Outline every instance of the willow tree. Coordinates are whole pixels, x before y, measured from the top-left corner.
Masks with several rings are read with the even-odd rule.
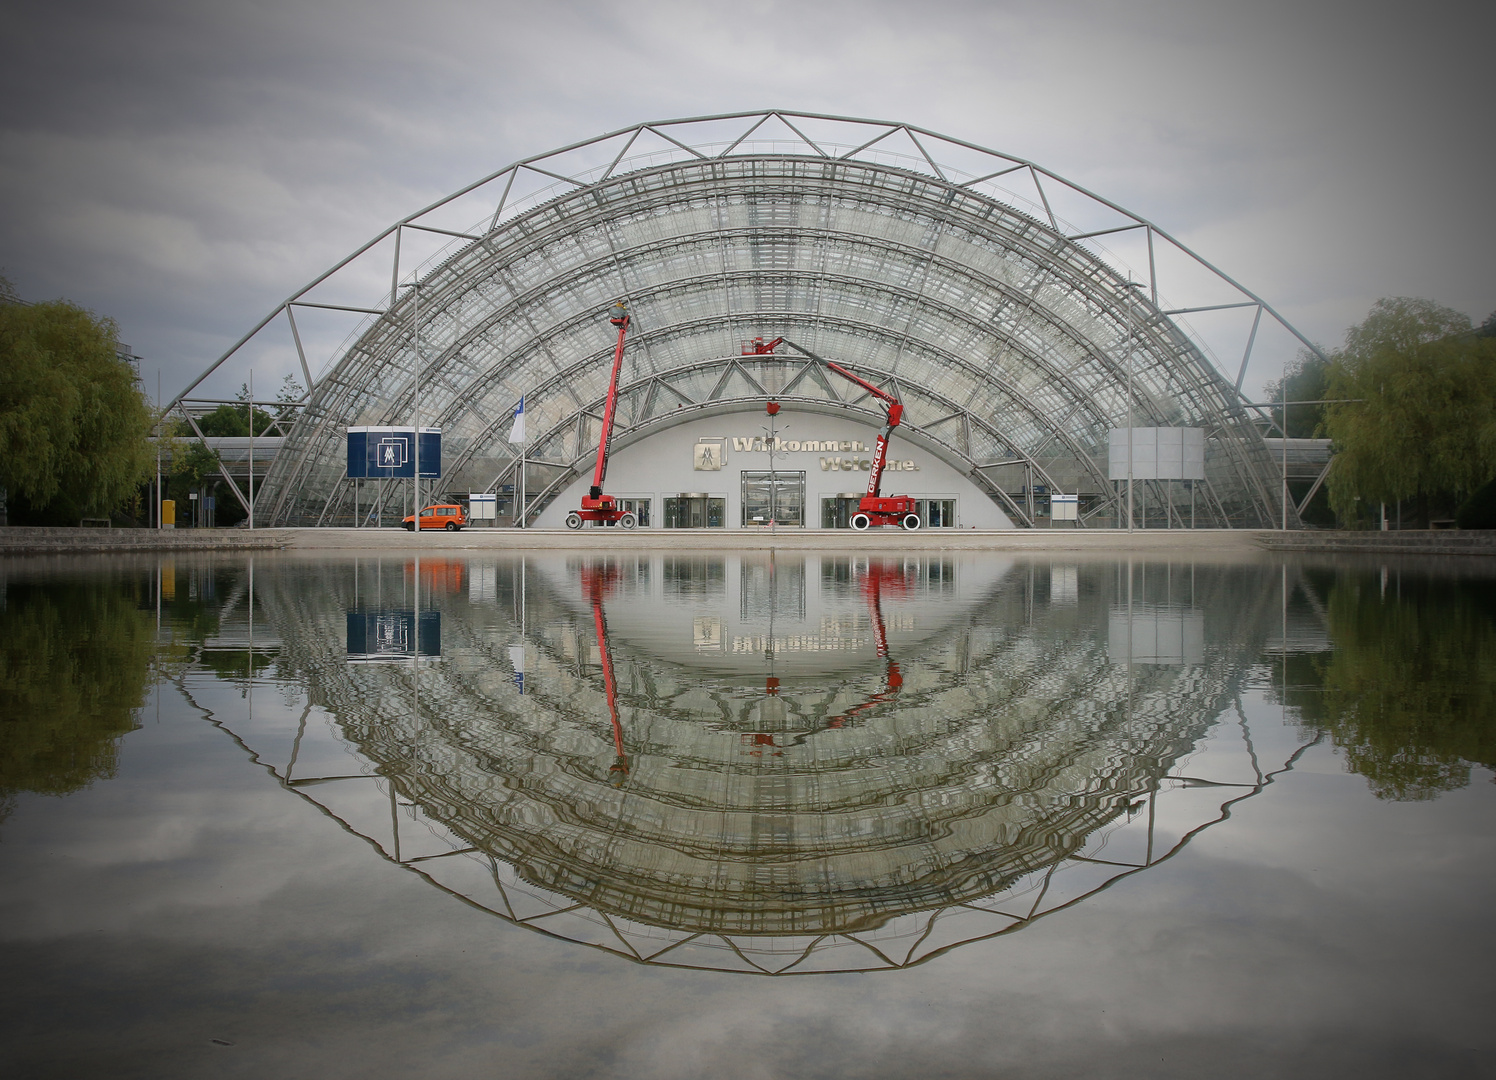
[[[148,437],[154,420],[129,363],[119,357],[116,325],[64,300],[23,305],[1,284],[7,295],[0,296],[0,466],[0,485],[35,509],[60,506],[67,516],[108,513],[131,498],[149,473],[154,459]]]
[[[1364,322],[1348,331],[1344,348],[1333,355],[1329,375],[1329,397],[1348,401],[1327,407],[1324,425],[1337,450],[1328,479],[1332,507],[1342,519],[1355,519],[1359,501],[1371,504],[1417,499],[1420,519],[1427,522],[1430,498],[1460,499],[1496,475],[1496,339],[1476,334],[1467,316],[1424,299],[1379,299]]]

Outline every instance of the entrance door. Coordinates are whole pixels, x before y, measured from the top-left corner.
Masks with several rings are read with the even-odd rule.
[[[650,511],[652,500],[647,498],[619,498],[617,502],[622,510],[634,513],[638,527],[649,527],[651,523],[650,516]]]
[[[771,525],[800,527],[804,525],[805,472],[743,472],[742,527],[767,526]]]
[[[837,496],[823,497],[821,501],[821,527],[825,529],[850,529],[850,519],[857,511],[862,497],[861,493],[850,494],[844,493]]]
[[[725,526],[726,499],[710,496],[704,493],[683,493],[678,496],[664,498],[664,528],[720,528]]]
[[[956,499],[918,499],[916,503],[916,511],[920,516],[923,526],[927,528],[955,528],[957,524]]]

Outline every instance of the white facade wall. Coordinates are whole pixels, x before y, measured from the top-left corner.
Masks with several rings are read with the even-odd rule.
[[[767,472],[771,466],[767,443],[770,418],[761,410],[712,417],[675,426],[612,454],[603,490],[618,499],[651,499],[651,528],[661,528],[664,521],[664,499],[684,493],[702,493],[727,500],[726,529],[741,529],[743,472]],[[775,472],[804,472],[806,485],[805,529],[821,528],[821,499],[842,494],[864,494],[878,428],[851,420],[810,413],[794,413],[787,410],[780,413],[773,425],[782,448],[772,456]],[[891,441],[882,494],[955,500],[958,528],[1014,529],[1013,522],[985,493],[937,457],[900,439],[896,430]],[[577,507],[591,485],[591,456],[583,473],[548,506],[534,524],[540,528],[562,528],[566,514]],[[722,440],[720,468],[698,468],[700,440]]]

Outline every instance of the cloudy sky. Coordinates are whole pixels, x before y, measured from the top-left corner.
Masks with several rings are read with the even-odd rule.
[[[27,300],[64,296],[117,319],[153,390],[158,368],[168,397],[306,280],[396,219],[513,160],[644,120],[771,107],[900,120],[1033,160],[1154,221],[1265,298],[1312,339],[1332,346],[1380,295],[1428,296],[1481,320],[1496,307],[1496,213],[1491,212],[1490,47],[1496,16],[1465,0],[1412,3],[1003,2],[847,0],[647,0],[635,3],[328,0],[192,3],[169,0],[7,0],[0,61],[0,269]]]

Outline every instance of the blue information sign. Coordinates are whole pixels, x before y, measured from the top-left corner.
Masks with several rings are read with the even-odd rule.
[[[349,427],[347,431],[347,477],[386,479],[413,478],[415,465],[415,429],[411,427]],[[420,452],[421,478],[436,479],[442,476],[441,428],[422,428],[420,434]]]
[[[439,611],[415,611],[386,610],[371,612],[347,612],[347,655],[350,662],[376,662],[441,656],[441,624]]]

